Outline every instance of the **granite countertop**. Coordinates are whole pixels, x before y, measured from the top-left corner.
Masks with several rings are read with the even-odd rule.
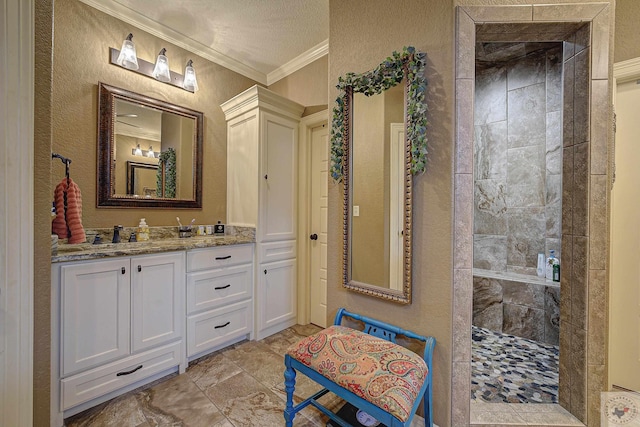
[[[255,243],[255,234],[251,232],[235,232],[224,236],[194,236],[189,238],[167,237],[141,242],[102,243],[95,245],[89,242],[77,244],[58,243],[56,251],[52,254],[51,263],[57,263],[75,261],[99,259],[113,257],[140,255],[211,247],[251,243]]]

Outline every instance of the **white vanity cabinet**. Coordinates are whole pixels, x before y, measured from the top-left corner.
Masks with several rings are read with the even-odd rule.
[[[59,382],[59,412],[74,408],[69,414],[85,409],[81,404],[92,401],[135,384],[139,385],[159,374],[178,367],[184,372],[186,362],[183,338],[184,332],[185,252],[166,253],[56,264],[52,264],[52,280],[54,288],[54,300],[59,303],[59,329],[59,349],[59,365],[52,367]]]
[[[187,305],[187,356],[189,360],[246,338],[253,339],[253,244],[244,244],[191,250],[187,252]]]
[[[227,121],[227,223],[232,225],[256,227],[256,266],[255,329],[256,339],[261,339],[296,323],[297,307],[296,295],[297,285],[296,274],[297,228],[298,154],[298,126],[304,107],[296,103],[259,86],[254,86],[221,105]]]

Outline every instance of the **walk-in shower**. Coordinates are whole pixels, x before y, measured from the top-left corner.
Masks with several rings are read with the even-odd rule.
[[[560,308],[560,283],[538,276],[536,270],[539,253],[546,259],[553,249],[561,262],[563,97],[563,43],[545,42],[477,42],[476,47],[474,169],[473,291],[472,398],[492,402],[523,403],[557,403]]]

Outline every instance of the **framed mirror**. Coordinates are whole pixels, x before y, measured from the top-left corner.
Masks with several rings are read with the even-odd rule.
[[[97,207],[174,208],[202,208],[203,113],[99,82],[97,193]]]
[[[412,225],[412,175],[424,172],[426,165],[426,105],[424,101],[426,82],[424,75],[425,54],[406,46],[401,53],[395,52],[375,69],[363,74],[348,73],[340,78],[337,87],[340,91],[332,115],[331,174],[334,180],[343,183],[343,285],[348,289],[405,304],[411,303]]]

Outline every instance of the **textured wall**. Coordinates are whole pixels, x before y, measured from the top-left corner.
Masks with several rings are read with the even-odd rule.
[[[143,216],[150,226],[175,225],[175,215],[193,217],[199,222],[212,222],[226,217],[226,124],[220,104],[253,85],[254,81],[161,40],[75,0],[56,0],[55,5],[54,28],[53,103],[55,111],[53,118],[53,150],[72,159],[71,176],[81,188],[83,199],[83,226],[93,228],[117,225],[135,226]],[[95,205],[96,195],[97,85],[100,81],[158,99],[204,112],[203,211],[189,211],[159,209],[97,209]],[[138,57],[153,62],[159,50],[166,46],[171,69],[181,73],[188,59],[193,59],[198,76],[200,91],[194,94],[116,66],[109,64],[109,47],[120,48],[123,39],[129,32],[133,33]],[[59,162],[53,164],[51,196],[55,185],[64,177],[64,167]]]
[[[429,107],[428,147],[430,155],[426,173],[414,178],[413,222],[413,304],[401,305],[345,290],[342,286],[342,209],[341,184],[329,183],[328,243],[329,269],[327,297],[329,319],[340,306],[405,327],[422,334],[435,336],[438,341],[434,358],[434,388],[435,422],[441,426],[450,426],[451,350],[452,214],[453,82],[453,8],[451,3],[440,0],[417,0],[397,2],[392,6],[385,0],[365,0],[349,1],[331,0],[330,5],[329,94],[330,108],[337,95],[337,90],[333,89],[339,76],[349,72],[361,73],[373,69],[393,52],[401,50],[403,46],[411,45],[427,53],[426,75],[428,82],[426,99]]]
[[[638,30],[638,24],[640,21],[640,2],[637,0],[616,0],[615,39],[615,45],[614,62],[619,62],[640,57],[640,33]]]
[[[284,78],[268,86],[268,89],[307,107],[313,112],[325,109],[328,103],[327,99],[328,83],[328,56],[325,55],[312,63]]]
[[[49,426],[50,402],[50,375],[51,329],[50,325],[51,307],[50,275],[51,271],[51,254],[50,245],[51,219],[50,215],[51,201],[50,188],[52,164],[50,157],[52,136],[51,121],[53,109],[52,102],[52,64],[53,0],[35,1],[35,14],[34,127],[34,214],[34,293],[34,329],[33,422],[34,426]]]

